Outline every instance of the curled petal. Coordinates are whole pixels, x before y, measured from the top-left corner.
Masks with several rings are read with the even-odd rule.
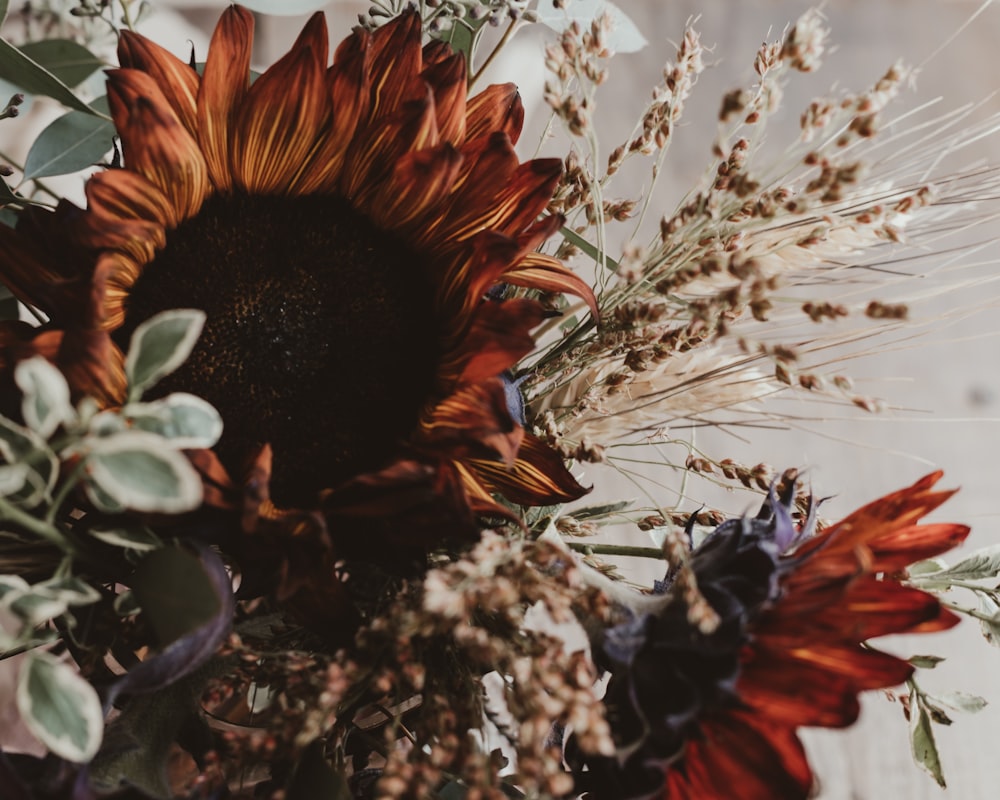
[[[209,48],[197,101],[198,136],[212,182],[216,189],[224,191],[232,187],[229,156],[234,118],[240,107],[250,85],[250,64],[252,52],[254,24],[253,15],[243,7],[233,5],[227,8],[216,27]]]
[[[490,85],[486,90],[468,100],[466,114],[466,139],[471,140],[498,132],[504,132],[515,145],[523,127],[524,111],[517,88],[514,84]]]
[[[508,408],[503,383],[497,380],[462,387],[449,397],[437,404],[421,425],[419,438],[434,446],[444,448],[457,457],[472,455],[485,458],[496,457],[509,466],[513,464],[523,437],[523,430],[513,422]]]
[[[530,300],[518,299],[499,303],[487,302],[480,305],[473,323],[465,338],[464,349],[466,354],[472,353],[462,367],[460,377],[461,382],[474,383],[496,377],[534,349],[534,339],[529,331],[544,319],[546,313],[539,304]],[[446,371],[449,365],[442,365]]]
[[[321,11],[312,16],[291,50],[254,83],[241,105],[231,137],[232,147],[230,158],[234,184],[252,194],[267,194],[287,192],[312,151],[327,113],[325,77],[328,44],[325,18]]]
[[[569,502],[585,495],[589,490],[580,485],[565,467],[559,455],[535,436],[525,433],[515,464],[508,468],[499,463],[478,459],[471,462],[478,475],[508,500],[525,505],[544,505]]]
[[[596,298],[590,285],[571,270],[562,265],[558,260],[538,253],[530,253],[520,260],[515,267],[510,268],[503,273],[503,281],[516,285],[550,292],[574,294],[584,300],[594,320],[599,320],[599,310]]]
[[[189,133],[195,136],[197,129],[197,99],[199,80],[196,71],[163,48],[141,35],[125,30],[120,35],[118,49],[120,67],[137,69],[149,74],[160,88],[174,111]]]
[[[210,192],[206,163],[196,142],[181,124],[153,80],[147,74],[134,70],[115,70],[108,75],[108,93],[109,103],[122,143],[129,169],[142,175],[168,197],[175,208],[179,219],[187,219],[195,215]]]

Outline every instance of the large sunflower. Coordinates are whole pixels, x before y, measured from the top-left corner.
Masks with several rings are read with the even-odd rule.
[[[137,325],[163,309],[194,306],[208,312],[204,332],[190,361],[156,388],[161,393],[183,389],[203,396],[221,410],[226,428],[216,451],[229,473],[239,477],[269,444],[271,512],[321,506],[329,516],[394,514],[405,522],[378,529],[392,540],[425,544],[472,529],[474,518],[503,512],[494,495],[525,505],[567,501],[584,493],[556,454],[516,424],[505,398],[504,371],[535,347],[531,331],[547,314],[541,303],[523,297],[505,299],[504,286],[578,294],[596,311],[588,286],[537,247],[561,225],[559,217],[540,217],[560,176],[558,159],[519,162],[513,148],[524,116],[515,87],[497,84],[468,99],[465,60],[440,42],[421,46],[421,19],[412,11],[372,33],[357,29],[337,48],[330,67],[324,15],[313,15],[289,53],[251,82],[253,15],[238,6],[225,10],[213,36],[202,74],[141,35],[122,33],[119,68],[108,73],[108,101],[124,154],[124,167],[104,170],[87,181],[85,210],[63,202],[55,212],[25,212],[16,232],[0,225],[0,274],[21,301],[42,311],[49,320],[41,329],[10,322],[0,332],[4,367],[37,352],[60,364],[77,396],[91,395],[112,406],[125,400],[122,350]],[[342,537],[337,550],[379,554],[387,541],[367,534]]]
[[[957,523],[917,524],[954,492],[932,490],[941,473],[933,473],[909,487],[870,503],[821,533],[802,542],[809,530],[796,531],[786,506],[775,498],[757,519],[727,520],[691,556],[691,566],[702,594],[719,618],[718,626],[709,632],[693,626],[685,603],[674,599],[657,612],[637,617],[610,631],[602,649],[611,661],[612,677],[605,700],[623,757],[594,759],[577,776],[578,787],[596,798],[668,798],[676,800],[807,798],[814,779],[796,730],[803,726],[844,727],[858,719],[860,692],[899,685],[913,673],[912,664],[867,645],[868,640],[882,635],[944,630],[959,620],[933,596],[898,582],[910,564],[940,554],[962,542],[970,529]]]

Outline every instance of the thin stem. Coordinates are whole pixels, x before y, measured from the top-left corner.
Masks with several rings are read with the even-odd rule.
[[[468,84],[470,90],[476,82],[484,73],[499,53],[508,42],[517,26],[517,20],[511,20],[511,21],[500,40],[481,66],[471,74]],[[473,67],[471,62],[474,52],[470,52],[469,56],[470,60],[470,69]]]
[[[0,518],[14,523],[54,545],[67,554],[73,554],[75,549],[71,542],[53,525],[46,521],[37,518],[10,503],[4,498],[0,498]]]
[[[663,560],[663,552],[660,548],[607,544],[575,542],[567,541],[565,545],[574,550],[589,555],[603,555],[648,558]]]
[[[54,525],[55,519],[59,511],[69,494],[77,484],[77,480],[84,470],[86,466],[86,458],[82,458],[75,466],[67,478],[59,488],[45,517],[45,522],[49,525]]]

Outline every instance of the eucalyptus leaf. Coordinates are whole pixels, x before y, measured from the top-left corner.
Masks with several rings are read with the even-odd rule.
[[[633,21],[617,6],[607,0],[574,0],[565,4],[567,8],[556,8],[554,0],[539,0],[537,11],[538,21],[560,33],[567,29],[572,22],[577,22],[585,29],[589,28],[591,22],[605,13],[611,14],[612,27],[607,39],[608,48],[617,53],[626,53],[635,52],[645,47],[648,42]]]
[[[980,696],[965,692],[953,690],[932,694],[931,699],[951,709],[968,713],[976,713],[984,709],[988,704],[987,700]]]
[[[941,764],[928,712],[920,703],[911,701],[910,714],[910,735],[911,749],[915,762],[922,768],[929,773],[942,788],[946,787]]]
[[[0,496],[6,497],[20,493],[29,485],[29,474],[30,470],[27,464],[21,462],[16,463],[0,465]]]
[[[31,94],[47,96],[70,108],[90,114],[97,114],[62,81],[5,39],[0,38],[0,78],[7,80]]]
[[[22,414],[28,427],[47,440],[59,426],[72,420],[76,415],[71,403],[69,387],[61,371],[47,359],[41,356],[36,356],[18,363],[14,370],[14,380],[23,393]]]
[[[19,320],[19,305],[17,300],[6,286],[0,285],[0,321]],[[0,204],[2,204],[2,197],[0,197]],[[0,215],[5,213],[2,209]],[[4,224],[1,219],[0,224]]]
[[[70,39],[46,39],[28,43],[19,46],[20,52],[45,69],[68,87],[75,87],[99,69],[109,66],[82,45]]]
[[[91,481],[84,482],[85,493],[90,501],[98,511],[113,514],[123,513],[127,509],[123,504],[119,502],[106,492],[98,485]]]
[[[73,173],[86,169],[102,161],[113,146],[115,131],[113,123],[104,117],[74,110],[56,119],[45,128],[33,142],[26,158],[24,170],[25,180]],[[90,107],[103,114],[107,111],[107,97],[102,97],[92,103]]]
[[[162,437],[141,431],[126,431],[116,435],[96,440],[87,457],[87,465],[90,481],[108,495],[112,501],[138,511],[178,513],[196,508],[202,500],[202,485],[200,477],[188,460],[178,451],[166,448]]]
[[[933,580],[941,579],[950,581],[957,580],[968,581],[995,578],[1000,572],[1000,544],[995,544],[975,551],[952,566],[933,574]]]
[[[101,703],[95,690],[73,667],[44,652],[32,651],[27,656],[21,668],[16,693],[16,703],[22,718],[30,731],[54,754],[75,763],[86,763],[97,753],[102,739],[103,727],[103,715]]]
[[[0,456],[10,464],[20,464],[27,468],[24,474],[25,482],[21,490],[8,495],[9,499],[21,506],[34,507],[50,492],[58,475],[59,461],[44,439],[30,429],[19,425],[0,415]]]
[[[210,448],[216,444],[223,430],[223,421],[218,411],[205,400],[187,393],[174,393],[164,398],[148,403],[136,403],[125,406],[124,415],[134,428],[157,434],[169,440],[171,445],[180,449],[197,448]]]
[[[931,655],[916,655],[910,657],[908,660],[914,667],[925,669],[932,669],[945,660],[943,657]]]
[[[981,629],[984,636],[989,643],[1000,648],[1000,605],[996,604],[990,597],[984,594],[980,594],[979,599],[980,605],[980,609],[984,614],[991,615],[990,618],[980,620]]]
[[[133,334],[125,364],[125,369],[129,384],[130,399],[137,399],[144,390],[148,389],[163,377],[177,369],[190,354],[202,330],[206,317],[205,312],[197,309],[176,309],[158,314],[139,325]]]

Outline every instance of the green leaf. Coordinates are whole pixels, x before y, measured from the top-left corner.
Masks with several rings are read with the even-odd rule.
[[[599,257],[599,252],[597,247],[579,234],[567,226],[563,226],[558,233],[571,244],[577,247],[598,264],[602,263]],[[604,266],[612,271],[617,272],[620,270],[620,265],[616,260],[605,254],[603,261]]]
[[[99,69],[109,66],[82,45],[74,41],[66,39],[47,39],[18,46],[22,53],[45,69],[68,87],[75,87]]]
[[[619,8],[607,0],[573,0],[563,8],[556,8],[554,0],[539,0],[537,9],[538,21],[559,33],[567,29],[572,22],[578,22],[584,30],[588,30],[592,21],[606,13],[610,14],[613,24],[607,39],[607,45],[613,51],[619,53],[635,52],[645,47],[648,42],[633,21]]]
[[[945,788],[946,784],[942,771],[942,767],[936,745],[929,715],[927,711],[921,703],[911,701],[910,714],[910,733],[911,749],[915,762],[933,777],[940,787]],[[915,696],[911,693],[911,699]]]
[[[125,507],[140,511],[178,513],[196,508],[202,500],[202,485],[200,477],[187,459],[178,451],[166,448],[164,438],[141,431],[127,431],[94,442],[87,459],[89,479],[115,502]]]
[[[32,651],[27,656],[20,672],[16,695],[16,702],[23,720],[31,732],[54,754],[75,763],[86,763],[97,753],[102,739],[103,727],[103,715],[100,701],[95,690],[74,668],[45,652]]]
[[[988,704],[987,700],[980,696],[965,692],[953,690],[943,692],[931,695],[930,699],[938,703],[954,710],[969,713],[977,713],[985,708]]]
[[[129,584],[146,620],[154,632],[160,645],[164,646],[195,630],[212,619],[220,611],[222,602],[201,560],[181,547],[166,547],[151,552],[139,562]]]
[[[97,527],[89,530],[88,534],[94,538],[106,544],[140,552],[146,552],[157,549],[163,546],[163,542],[150,530],[144,527],[130,528],[105,528]]]
[[[17,300],[6,286],[0,285],[0,321],[19,320],[19,306]],[[4,200],[0,195],[0,205]],[[0,210],[0,214],[4,213]]]
[[[124,415],[134,429],[147,431],[169,439],[171,445],[179,449],[210,448],[216,444],[223,430],[223,421],[217,410],[205,400],[187,393],[174,393],[164,398],[148,403],[136,403],[125,406]]]
[[[980,620],[981,629],[984,636],[989,643],[1000,648],[1000,605],[998,605],[988,596],[984,594],[980,594],[979,598],[980,604],[980,610],[986,614],[991,615],[991,618]]]
[[[41,356],[36,356],[18,363],[14,370],[14,380],[23,393],[22,413],[27,426],[47,440],[61,424],[71,421],[75,416],[75,412],[71,404],[69,387],[61,371],[47,359]]]
[[[70,108],[90,114],[98,114],[83,101],[77,97],[69,87],[45,68],[27,56],[5,39],[0,38],[0,77],[13,83],[29,93],[46,96],[56,100]]]
[[[8,10],[9,4],[9,0],[0,0],[0,24],[5,20]]]
[[[285,795],[286,800],[313,800],[318,797],[327,800],[351,800],[353,795],[343,774],[333,769],[323,756],[322,740],[316,740],[307,747],[297,765]]]
[[[74,173],[99,163],[112,148],[115,129],[111,121],[103,117],[76,111],[72,111],[52,122],[35,139],[27,155],[24,170],[24,177],[28,180],[45,177]],[[100,97],[90,107],[103,114],[107,111],[107,97]]]
[[[597,519],[612,516],[630,507],[634,502],[634,500],[625,500],[602,504],[597,504],[574,509],[570,510],[567,515],[572,517],[577,520]]]
[[[944,658],[932,655],[916,655],[910,657],[908,660],[912,665],[918,668],[928,669],[932,669],[945,660]]]
[[[954,565],[934,574],[932,578],[936,581],[940,579],[949,581],[958,580],[966,581],[995,578],[1000,572],[1000,544],[985,547],[974,552]]]
[[[24,487],[8,496],[19,505],[33,507],[50,492],[58,475],[59,461],[44,439],[34,432],[0,416],[0,456],[10,464],[19,464],[26,467]]]
[[[163,377],[178,368],[191,353],[200,334],[206,318],[205,312],[195,309],[176,309],[158,314],[139,325],[133,334],[125,365],[125,369],[129,382],[130,399],[135,399]]]

